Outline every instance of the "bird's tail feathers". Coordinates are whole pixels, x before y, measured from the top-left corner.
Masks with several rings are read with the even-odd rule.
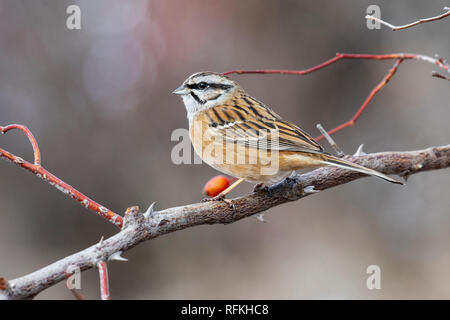
[[[384,174],[372,169],[367,168],[363,166],[347,161],[333,156],[327,155],[325,159],[322,160],[322,162],[329,165],[338,167],[359,172],[369,175],[371,175],[392,183],[404,185],[404,183],[400,181],[394,179]]]

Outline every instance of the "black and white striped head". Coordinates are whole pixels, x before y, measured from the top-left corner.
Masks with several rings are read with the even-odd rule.
[[[173,91],[173,93],[181,96],[185,105],[189,118],[193,117],[196,113],[223,103],[233,96],[235,92],[239,87],[239,85],[227,77],[219,73],[207,72],[200,72],[192,75],[187,79],[183,83],[180,87]]]

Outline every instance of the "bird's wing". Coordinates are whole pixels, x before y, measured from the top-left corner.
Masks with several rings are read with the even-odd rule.
[[[216,106],[206,110],[205,114],[209,122],[209,128],[212,134],[223,137],[228,141],[251,147],[269,150],[309,152],[316,153],[322,153],[323,149],[312,137],[297,126],[281,119],[281,117],[257,100],[249,96],[241,95],[240,97],[222,105]]]

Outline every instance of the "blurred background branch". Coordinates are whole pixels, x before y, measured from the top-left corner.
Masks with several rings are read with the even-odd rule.
[[[385,25],[392,29],[394,31],[407,29],[423,23],[426,23],[435,21],[440,20],[449,16],[450,16],[450,8],[448,7],[444,7],[443,9],[445,12],[440,15],[433,17],[420,19],[414,22],[405,25],[399,26],[392,25],[392,24],[385,21],[377,17],[369,15],[366,15],[366,19],[371,20],[373,20]]]

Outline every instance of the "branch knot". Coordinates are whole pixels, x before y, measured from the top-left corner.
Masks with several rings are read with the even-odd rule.
[[[127,207],[123,221],[123,225],[122,230],[123,230],[131,226],[137,226],[145,223],[146,218],[145,220],[144,214],[140,212],[140,210],[139,206],[133,206],[128,208]]]

